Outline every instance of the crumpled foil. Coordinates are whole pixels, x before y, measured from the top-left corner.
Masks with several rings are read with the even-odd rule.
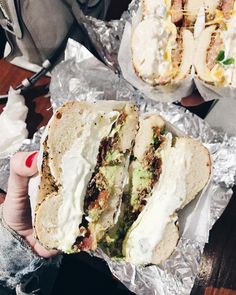
[[[188,135],[201,140],[208,148],[212,155],[213,167],[213,176],[208,186],[199,199],[194,201],[189,208],[189,213],[194,207],[198,209],[183,232],[176,249],[169,259],[159,266],[137,267],[125,262],[111,260],[101,250],[97,250],[95,255],[104,259],[108,264],[113,275],[117,277],[120,281],[136,294],[177,295],[189,294],[199,269],[200,261],[204,246],[208,239],[209,231],[215,222],[221,215],[228,203],[232,194],[231,188],[235,182],[236,160],[236,137],[219,132],[210,128],[207,123],[195,115],[176,105],[160,103],[152,101],[137,92],[125,81],[121,79],[113,72],[98,61],[82,46],[70,39],[66,51],[66,60],[57,66],[52,73],[51,91],[54,110],[64,103],[67,99],[91,101],[98,99],[129,100],[135,101],[139,107],[141,112],[157,112]],[[181,221],[188,215],[183,209],[183,216],[180,216],[180,232],[181,230]]]
[[[120,73],[120,69],[118,61],[118,55],[120,44],[125,26],[126,21],[131,21],[133,15],[138,9],[140,0],[133,0],[130,4],[128,10],[124,12],[119,20],[112,20],[108,22],[99,20],[89,16],[85,16],[81,11],[77,10],[75,16],[77,20],[86,30],[94,46],[100,57],[106,64],[109,67],[115,72]]]

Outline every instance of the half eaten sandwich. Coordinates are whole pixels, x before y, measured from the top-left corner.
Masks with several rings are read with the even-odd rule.
[[[123,196],[121,212],[118,222],[104,237],[100,243],[103,250],[111,257],[118,257],[137,265],[159,264],[168,258],[174,250],[179,239],[178,222],[178,211],[185,207],[189,202],[193,200],[204,187],[209,179],[211,168],[211,163],[208,150],[198,141],[190,138],[176,137],[165,124],[162,118],[157,115],[150,115],[145,117],[140,118],[140,126],[136,139],[129,171],[129,186]]]
[[[40,183],[34,221],[35,235],[42,245],[48,248],[58,249],[68,253],[93,250],[97,248],[97,243],[108,229],[114,225],[119,211],[124,183],[127,179],[128,164],[138,125],[137,111],[135,106],[131,103],[111,101],[98,101],[94,103],[80,102],[68,102],[55,113],[49,124],[43,144],[42,158],[39,167]]]

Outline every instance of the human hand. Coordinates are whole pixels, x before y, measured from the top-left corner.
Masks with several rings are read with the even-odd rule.
[[[185,106],[186,107],[190,107],[199,105],[205,102],[204,99],[203,99],[198,91],[193,92],[191,95],[190,95],[181,99],[181,105]]]
[[[34,237],[33,232],[32,223],[30,202],[28,194],[28,185],[30,177],[34,176],[38,172],[37,167],[37,160],[38,152],[28,153],[22,152],[14,155],[11,160],[10,167],[10,174],[8,182],[8,191],[4,202],[3,213],[3,217],[7,225],[15,231],[26,240],[33,250],[35,252],[41,257],[48,258],[58,253],[58,251],[52,250],[48,250],[41,246]]]

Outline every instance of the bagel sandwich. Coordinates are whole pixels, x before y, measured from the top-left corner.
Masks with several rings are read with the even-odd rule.
[[[138,124],[136,107],[132,103],[113,101],[98,101],[93,103],[81,102],[69,102],[62,106],[53,116],[48,125],[47,131],[42,144],[41,160],[39,162],[39,171],[40,181],[34,217],[34,230],[35,236],[44,247],[51,249],[57,249],[67,253],[78,252],[82,250],[88,251],[96,249],[98,243],[105,231],[115,223],[120,206],[123,186],[127,176],[128,163]]]
[[[155,87],[172,84],[176,84],[180,82],[191,74],[191,69],[193,61],[194,44],[193,33],[188,28],[182,27],[179,25],[182,21],[181,7],[179,7],[178,1],[173,3],[173,9],[170,1],[164,1],[160,0],[156,1],[147,0],[142,2],[143,18],[133,30],[131,40],[132,63],[135,72],[138,77],[148,84]]]
[[[176,136],[171,132],[163,119],[157,115],[149,115],[144,117],[140,118],[140,125],[138,133],[136,137],[129,170],[129,185],[123,196],[120,216],[117,224],[106,233],[100,243],[101,248],[110,256],[116,258],[123,259],[135,265],[142,265],[159,264],[166,260],[173,252],[179,240],[178,217],[178,212],[194,199],[205,186],[209,179],[211,171],[211,162],[208,150],[198,141],[191,138],[181,137]]]
[[[178,219],[178,212],[196,197],[208,182],[211,170],[211,162],[208,150],[198,141],[191,138],[176,135],[176,130],[156,114],[139,115],[135,106],[128,102],[99,101],[95,103],[81,102],[69,102],[62,106],[54,115],[48,125],[47,130],[43,138],[39,162],[39,172],[40,180],[37,201],[34,214],[34,232],[37,239],[43,246],[49,249],[57,249],[67,253],[74,253],[82,251],[92,252],[99,247],[112,258],[119,258],[137,265],[159,264],[168,258],[174,250],[179,240]]]
[[[214,24],[208,26],[202,31],[197,40],[196,52],[194,62],[197,77],[201,80],[212,85],[223,87],[236,87],[236,21],[236,17],[235,12],[229,19],[221,18],[219,22],[215,21]]]

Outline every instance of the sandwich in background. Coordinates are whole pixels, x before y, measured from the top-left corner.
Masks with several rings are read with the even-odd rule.
[[[142,9],[142,19],[134,29],[132,34],[131,45],[133,66],[137,76],[150,85],[156,87],[166,85],[179,83],[191,75],[191,67],[193,63],[194,41],[192,31],[185,27],[181,27],[183,20],[182,2],[176,1],[173,2],[161,0],[155,1],[147,0],[143,0],[141,5]]]
[[[201,80],[209,84],[219,87],[227,87],[236,88],[236,13],[234,1],[224,1],[220,8],[217,6],[213,13],[210,14],[211,19],[207,13],[208,18],[206,22],[206,28],[201,33],[196,42],[196,54],[194,64],[196,69],[197,77]]]
[[[178,0],[155,0],[140,0],[140,7],[133,16],[131,23],[127,22],[121,43],[118,58],[123,77],[130,83],[151,99],[164,102],[170,102],[177,101],[192,94],[194,84],[205,100],[220,99],[227,97],[235,97],[236,76],[235,72],[236,46],[235,5],[234,0],[190,0],[186,1]]]

